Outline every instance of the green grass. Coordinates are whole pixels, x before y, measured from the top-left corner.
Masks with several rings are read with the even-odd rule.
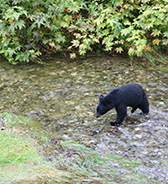
[[[148,183],[159,183],[155,180],[150,180],[149,177],[136,169],[140,166],[144,164],[140,161],[127,158],[117,155],[107,154],[109,155],[100,155],[93,150],[72,140],[57,140],[54,134],[51,135],[45,132],[41,126],[35,122],[25,117],[17,116],[13,114],[5,113],[0,114],[0,125],[5,129],[0,131],[0,183],[15,183],[19,184],[36,183],[75,183],[93,183],[97,184],[108,183],[112,184],[125,183]],[[53,145],[49,143],[51,139],[55,141]],[[45,159],[45,158],[51,159],[49,163]]]
[[[133,159],[126,158],[119,155],[114,155],[110,154],[112,155],[106,155],[106,157],[108,160],[112,160],[119,164],[120,169],[121,168],[132,169],[138,167],[139,165],[143,165],[143,163],[141,161]]]
[[[42,141],[47,142],[50,138],[49,134],[42,128],[40,124],[37,123],[29,118],[22,116],[17,116],[11,113],[1,113],[0,116],[0,118],[2,126],[5,126],[5,129],[8,129],[12,131],[15,131],[15,133],[24,134],[25,136],[27,131],[27,135]]]
[[[28,138],[24,136],[20,137],[10,132],[8,132],[2,131],[0,134],[0,155],[1,155],[0,160],[0,165],[2,166],[5,164],[15,165],[25,162],[23,163],[30,162],[37,162],[42,159],[41,158],[35,149],[34,145],[36,144],[34,140],[28,139]]]
[[[25,117],[17,116],[8,113],[0,114],[0,125],[6,129],[0,131],[0,172],[0,183],[9,183],[13,182],[20,183],[31,183],[33,182],[42,183],[45,181],[49,183],[58,183],[69,182],[72,174],[68,172],[56,169],[54,165],[49,162],[46,162],[43,156],[42,151],[43,148],[39,141],[43,143],[47,140],[48,141],[49,139],[44,132],[44,131],[38,124],[31,120]]]

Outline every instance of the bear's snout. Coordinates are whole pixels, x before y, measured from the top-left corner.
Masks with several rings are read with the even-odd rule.
[[[101,116],[101,115],[98,111],[95,116],[97,118]]]

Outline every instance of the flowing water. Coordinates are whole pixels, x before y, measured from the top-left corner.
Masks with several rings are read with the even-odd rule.
[[[97,152],[101,154],[111,153],[121,155],[127,158],[131,158],[143,161],[144,165],[136,169],[163,183],[168,183],[168,91],[168,74],[164,72],[147,70],[140,65],[141,60],[135,59],[132,66],[129,58],[106,56],[99,57],[91,56],[75,61],[70,61],[65,58],[56,57],[50,61],[51,66],[31,65],[25,65],[13,66],[1,60],[0,69],[0,108],[1,112],[11,112],[20,115],[28,116],[41,124],[47,131],[56,133],[56,139],[72,139],[93,149]],[[95,111],[99,98],[99,94],[106,94],[115,87],[132,82],[140,84],[146,92],[150,103],[150,114],[146,117],[142,117],[138,109],[132,116],[129,107],[126,123],[118,128],[109,126],[109,122],[116,119],[116,113],[113,109],[98,119],[95,118]],[[115,164],[117,170],[117,163],[108,163]]]

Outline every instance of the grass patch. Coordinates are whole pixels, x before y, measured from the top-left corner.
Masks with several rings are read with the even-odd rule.
[[[32,136],[30,137],[43,141],[41,142],[45,142],[49,141],[49,137],[50,137],[48,133],[42,128],[40,124],[37,123],[29,118],[22,116],[17,116],[11,113],[1,113],[0,116],[0,121],[1,127],[2,127],[6,130],[10,132],[10,131],[16,134],[23,135]]]
[[[10,132],[2,131],[0,134],[0,156],[1,154],[0,161],[0,165],[3,166],[4,164],[17,165],[21,163],[36,162],[37,162],[42,159],[41,158],[35,149],[34,145],[36,144],[35,141],[29,138],[25,137],[26,136],[21,137]]]
[[[71,178],[75,178],[73,173],[65,172],[67,171],[58,170],[54,165],[49,162],[45,161],[43,154],[43,148],[42,143],[49,140],[44,130],[35,122],[25,117],[17,116],[13,114],[6,113],[2,113],[0,116],[0,125],[1,129],[0,134],[0,156],[1,154],[0,161],[0,183],[35,183],[33,182],[42,183],[46,182],[49,183],[69,183],[71,180]]]
[[[51,149],[49,154],[45,155],[46,159],[50,160],[53,165],[57,168],[61,170],[67,171],[71,173],[76,173],[74,174],[80,178],[75,179],[76,182],[88,182],[103,183],[107,183],[114,179],[115,171],[115,169],[108,166],[105,159],[101,158],[101,156],[96,153],[83,145],[81,145],[76,142],[72,140],[66,140],[68,141],[63,140],[65,141],[60,141],[54,142],[54,150],[52,153]],[[113,183],[117,183],[114,180]],[[113,173],[114,175],[110,174]]]
[[[112,160],[119,164],[119,166],[120,168],[131,169],[138,167],[139,165],[143,165],[143,163],[141,161],[127,158],[123,157],[119,155],[106,155],[106,157],[108,160]]]
[[[139,171],[137,168],[143,164],[141,161],[130,159],[117,155],[99,155],[93,150],[72,140],[58,140],[54,139],[55,135],[51,135],[45,132],[41,126],[35,122],[25,117],[17,116],[8,113],[0,114],[0,123],[1,127],[0,136],[0,177],[0,183],[15,183],[19,184],[36,183],[91,183],[99,184],[106,183],[114,184],[121,183],[150,183],[148,176]],[[152,180],[152,183],[159,183],[155,180]]]

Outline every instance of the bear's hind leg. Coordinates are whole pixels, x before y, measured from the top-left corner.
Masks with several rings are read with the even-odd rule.
[[[138,106],[142,111],[142,115],[146,116],[149,112],[149,105],[147,104],[141,104]]]
[[[137,106],[142,110],[142,114],[146,116],[149,112],[149,104],[146,94],[143,98],[142,102]]]

